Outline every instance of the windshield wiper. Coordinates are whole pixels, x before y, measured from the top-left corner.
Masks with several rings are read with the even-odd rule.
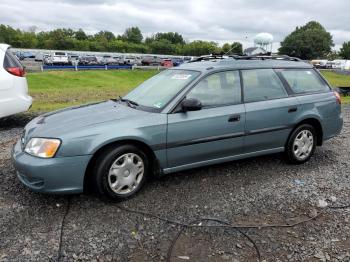
[[[120,96],[119,95],[119,100],[128,104],[129,107],[139,106],[140,105],[136,102],[128,99],[123,98]]]

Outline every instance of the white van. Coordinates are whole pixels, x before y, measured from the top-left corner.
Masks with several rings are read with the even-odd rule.
[[[32,98],[28,94],[28,88],[27,81],[25,77],[25,72],[23,67],[16,56],[12,53],[9,45],[4,44],[0,44],[0,118],[26,111],[31,107],[32,103]]]

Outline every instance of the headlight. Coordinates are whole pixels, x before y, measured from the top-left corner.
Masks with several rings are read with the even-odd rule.
[[[56,153],[61,143],[62,142],[58,139],[35,138],[32,138],[27,144],[25,148],[25,152],[31,155],[43,158],[53,158]]]

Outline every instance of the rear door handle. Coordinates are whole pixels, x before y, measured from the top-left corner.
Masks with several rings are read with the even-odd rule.
[[[231,115],[228,120],[228,122],[236,122],[240,121],[240,115]]]
[[[296,112],[297,111],[297,107],[293,107],[288,109],[288,113]]]

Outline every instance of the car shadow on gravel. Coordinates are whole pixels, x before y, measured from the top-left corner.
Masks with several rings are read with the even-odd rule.
[[[38,115],[37,114],[31,113],[21,113],[23,114],[19,114],[3,118],[0,118],[0,130],[2,129],[6,129],[19,127],[23,127],[34,118]]]

